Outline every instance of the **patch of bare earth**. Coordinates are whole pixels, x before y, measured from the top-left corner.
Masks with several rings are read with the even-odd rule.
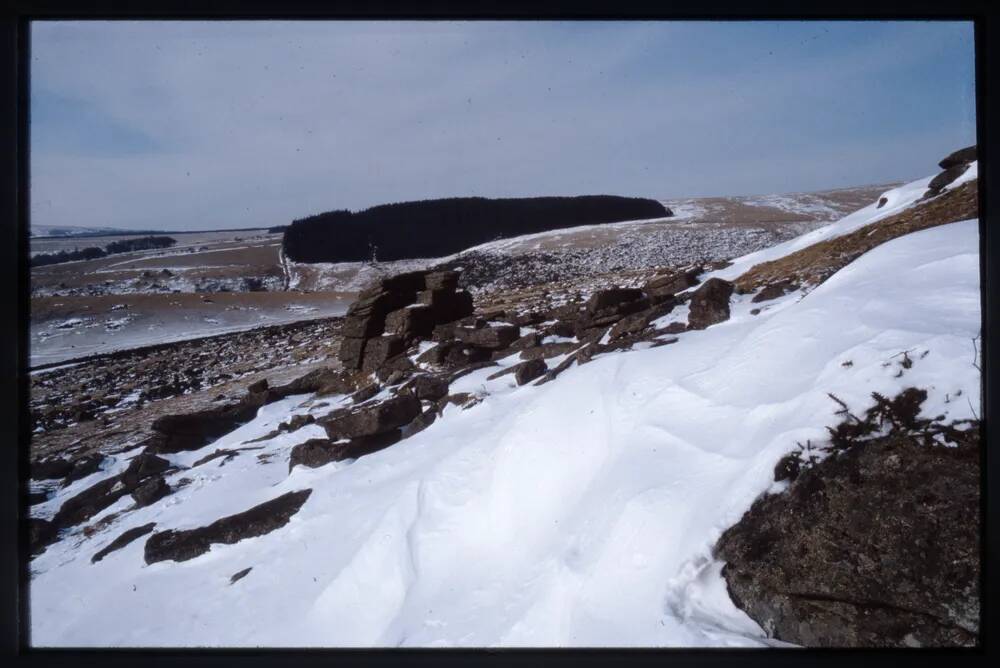
[[[978,217],[978,192],[977,181],[970,181],[935,198],[873,223],[845,235],[823,241],[778,259],[756,265],[734,281],[738,293],[748,293],[768,285],[788,282],[800,285],[818,285],[864,253],[890,240],[920,230]]]

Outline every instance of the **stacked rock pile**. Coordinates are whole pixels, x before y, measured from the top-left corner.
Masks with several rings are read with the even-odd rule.
[[[362,292],[349,309],[343,328],[343,337],[339,357],[346,370],[370,373],[386,366],[387,362],[401,355],[414,340],[430,337],[436,326],[458,320],[473,313],[473,301],[469,292],[457,290],[458,273],[454,271],[414,272],[393,276]]]

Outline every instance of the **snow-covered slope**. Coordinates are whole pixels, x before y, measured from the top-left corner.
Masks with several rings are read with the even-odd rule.
[[[790,293],[753,316],[749,296],[734,296],[731,319],[702,331],[686,332],[675,345],[600,356],[544,385],[516,387],[508,375],[488,382],[489,368],[464,376],[450,390],[480,392],[485,400],[465,411],[453,405],[432,426],[389,448],[354,461],[287,471],[287,454],[291,446],[323,434],[316,424],[256,444],[222,467],[215,461],[167,477],[172,486],[185,477],[192,481],[159,504],[127,513],[109,529],[88,538],[72,535],[32,561],[31,628],[34,645],[209,646],[720,646],[769,644],[762,630],[730,602],[711,549],[723,530],[738,520],[758,495],[773,487],[773,466],[799,442],[823,440],[835,417],[830,391],[860,411],[874,390],[890,395],[909,385],[929,390],[923,412],[959,420],[979,412],[980,378],[973,359],[980,321],[977,221],[972,220],[916,232],[871,250],[805,296]],[[142,538],[92,565],[90,556],[126,529],[157,521],[156,530],[195,528],[285,493],[310,488],[313,493],[287,526],[262,537],[220,546],[190,561],[144,564]],[[748,256],[714,275],[733,277],[754,264],[858,227],[911,204],[926,188],[926,179],[886,193],[889,202],[770,250]],[[263,407],[256,420],[198,451],[170,456],[176,464],[188,465],[219,447],[236,447],[273,429],[292,412],[325,413],[340,400],[302,395]],[[81,480],[34,510],[40,515],[52,514],[64,498],[126,466],[127,452],[110,469]],[[903,350],[914,360],[910,369],[897,364]],[[232,585],[229,577],[250,566],[254,570]],[[131,505],[124,499],[100,516]]]

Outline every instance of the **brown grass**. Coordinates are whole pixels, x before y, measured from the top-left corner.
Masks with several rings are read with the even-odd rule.
[[[978,217],[978,194],[977,181],[971,181],[932,199],[842,236],[820,242],[779,259],[756,265],[735,280],[737,292],[746,293],[771,284],[787,281],[801,285],[817,285],[867,251],[895,238],[914,232],[936,226]]]

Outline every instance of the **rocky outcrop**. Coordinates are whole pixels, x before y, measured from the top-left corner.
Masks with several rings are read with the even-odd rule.
[[[980,539],[979,534],[979,426],[960,431],[916,418],[923,395],[911,391],[892,401],[882,399],[876,408],[889,418],[872,432],[873,417],[848,421],[832,430],[834,454],[811,466],[792,455],[777,462],[775,479],[792,481],[786,492],[760,497],[739,522],[725,532],[716,546],[716,556],[727,563],[722,571],[733,601],[775,638],[801,645],[831,647],[925,647],[977,645],[979,636]],[[937,444],[934,439],[945,433],[956,439],[953,448]]]
[[[943,159],[939,164],[944,171],[935,176],[929,183],[923,199],[935,197],[943,192],[945,187],[952,183],[968,170],[970,166],[977,158],[977,147],[973,145],[956,151]]]
[[[712,325],[728,320],[730,316],[730,298],[733,292],[733,283],[714,277],[709,279],[696,290],[691,297],[688,324],[688,329],[704,329]]]
[[[686,290],[698,284],[698,276],[701,272],[696,268],[683,271],[666,273],[655,277],[643,285],[643,290],[654,305],[672,298],[677,294]]]
[[[358,407],[336,412],[317,421],[324,428],[331,441],[372,436],[394,430],[407,424],[420,414],[422,409],[420,401],[415,396],[408,394],[402,394],[376,403],[364,404]]]
[[[973,145],[955,151],[947,156],[939,162],[939,166],[944,170],[963,164],[968,164],[977,160],[977,146]]]
[[[464,318],[472,313],[473,303],[471,295],[464,291],[457,291],[458,275],[455,271],[419,271],[385,278],[377,285],[361,292],[348,311],[342,331],[344,337],[338,357],[348,371],[362,370],[367,373],[375,371],[392,358],[401,354],[412,341],[430,337],[436,326]]]
[[[249,395],[240,401],[189,413],[165,415],[158,418],[152,423],[151,427],[157,437],[147,448],[145,452],[172,453],[195,450],[204,446],[254,418],[258,409],[266,403],[268,392],[259,392]]]
[[[192,559],[208,551],[213,543],[232,544],[245,539],[265,535],[286,525],[292,516],[298,512],[311,493],[311,488],[285,494],[240,513],[222,518],[207,526],[189,530],[169,530],[153,534],[147,541],[144,547],[145,563],[150,564],[165,560],[184,561]]]

